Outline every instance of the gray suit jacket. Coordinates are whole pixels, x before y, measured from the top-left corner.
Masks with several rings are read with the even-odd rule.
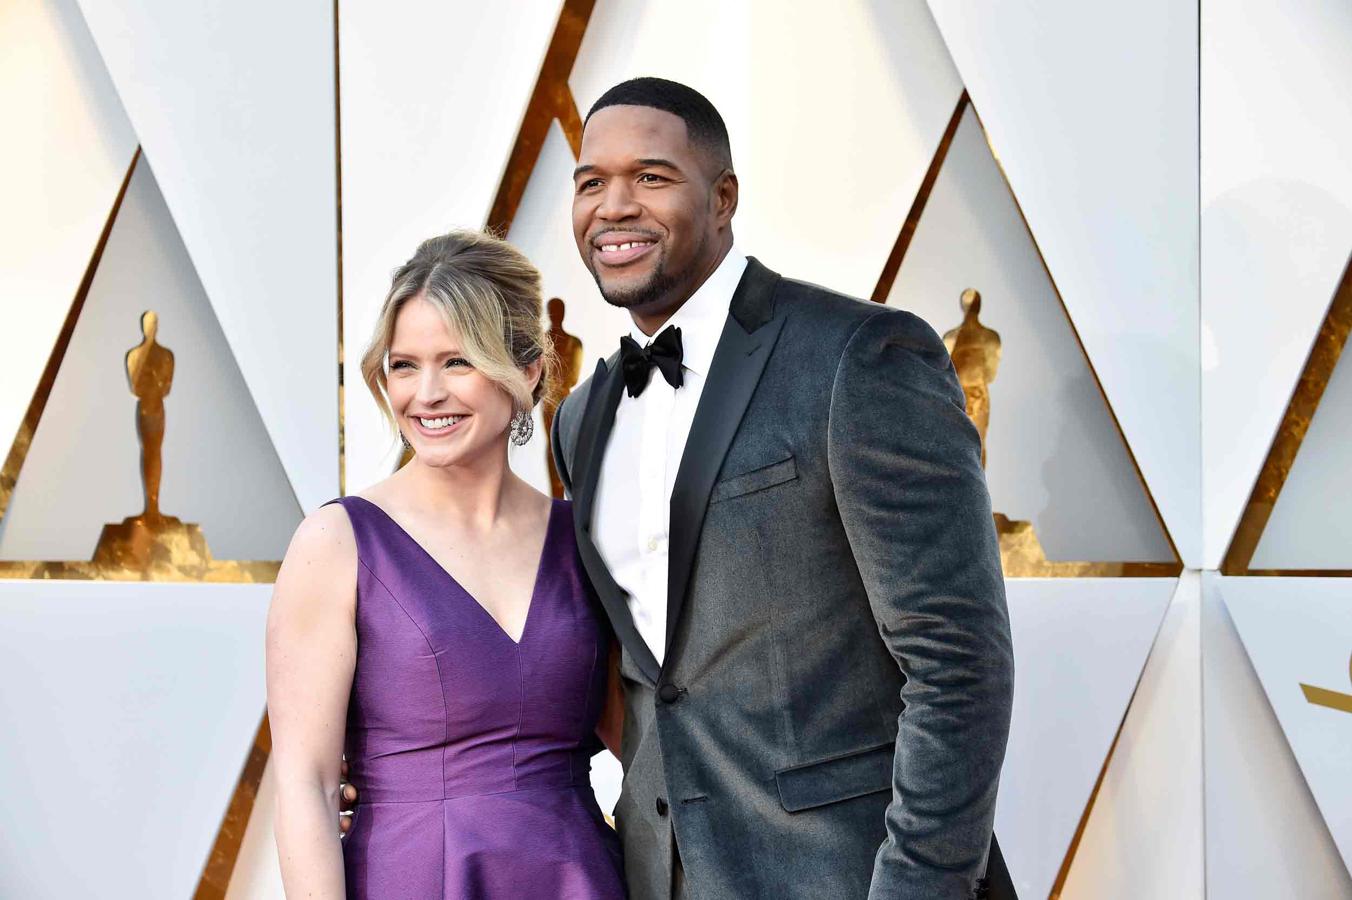
[[[623,740],[624,784],[616,812],[633,900],[669,899],[675,843],[691,898],[964,898],[975,896],[987,863],[998,780],[1007,738],[1014,670],[1000,559],[975,431],[946,351],[931,328],[911,314],[848,298],[776,275],[752,259],[736,292],[680,464],[671,503],[667,647],[661,668],[634,628],[624,593],[608,574],[590,535],[594,493],[623,381],[617,360],[604,361],[559,409],[552,440],[558,470],[572,497],[580,554],[620,640],[626,712]]]

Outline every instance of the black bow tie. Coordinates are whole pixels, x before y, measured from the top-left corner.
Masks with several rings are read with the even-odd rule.
[[[680,328],[669,326],[645,347],[641,346],[629,336],[622,337],[620,344],[622,369],[627,392],[630,397],[638,397],[647,386],[651,369],[657,367],[666,381],[674,388],[680,388],[683,382],[682,361],[683,353]]]

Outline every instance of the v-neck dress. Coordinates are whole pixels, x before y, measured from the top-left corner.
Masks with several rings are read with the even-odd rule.
[[[609,634],[577,555],[568,503],[554,500],[524,630],[518,642],[380,507],[357,496],[338,499],[352,522],[358,553],[356,624],[358,648],[346,730],[346,757],[361,798],[343,847],[348,898],[420,898],[609,900],[625,896],[618,838],[604,820],[589,783],[590,757],[600,746],[594,731],[604,698]]]

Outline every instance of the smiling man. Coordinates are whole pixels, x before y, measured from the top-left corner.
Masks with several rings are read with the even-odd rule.
[[[998,550],[980,459],[980,445],[944,345],[916,316],[780,277],[733,245],[738,188],[724,120],[703,95],[674,82],[645,77],[620,84],[602,96],[588,114],[574,187],[573,228],[580,253],[607,303],[629,310],[634,326],[617,351],[565,401],[553,424],[557,470],[572,496],[580,553],[622,645],[624,787],[616,811],[632,898],[964,898],[982,895],[987,868],[1000,869],[990,832],[1012,701],[1012,654]]]

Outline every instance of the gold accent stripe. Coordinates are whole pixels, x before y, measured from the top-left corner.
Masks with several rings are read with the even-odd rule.
[[[5,515],[34,436],[85,303],[108,240],[141,154],[139,145],[133,155],[91,256],[43,372],[8,453],[0,470],[0,520]],[[15,577],[4,574],[0,569],[0,577]]]
[[[1125,436],[1116,413],[1104,389],[1091,357],[1085,348],[1081,337],[1038,243],[993,143],[981,119],[979,111],[973,102],[972,110],[983,136],[999,170],[1035,250],[1045,274],[1061,307],[1064,317],[1081,352],[1106,409],[1149,503],[1160,529],[1168,544],[1173,562],[1149,565],[1163,565],[1169,567],[1164,574],[1174,577],[1183,571],[1183,563],[1175,543],[1131,447]]]
[[[896,277],[946,158],[963,115],[970,102],[968,92],[964,89],[961,94],[902,226],[896,241],[879,277],[871,298],[874,302],[885,303],[892,289]]]
[[[565,82],[564,89],[566,93],[558,112],[558,121],[568,141],[575,160],[580,157],[583,127],[584,123],[571,88]]]
[[[195,892],[193,900],[224,900],[253,808],[271,749],[271,738],[268,717],[265,713],[260,724],[252,747],[246,760]]]
[[[243,561],[211,560],[202,565],[186,567],[158,566],[151,570],[133,567],[120,568],[110,567],[96,561],[0,561],[0,579],[86,581],[92,580],[181,583],[221,583],[270,584],[275,582],[280,566],[279,561]]]
[[[1143,664],[1102,766],[1071,840],[1047,900],[1058,900],[1063,890],[1077,852],[1121,737],[1128,717],[1134,704],[1143,678],[1159,640],[1158,629],[1155,638]],[[1159,627],[1162,631],[1164,623],[1162,619]],[[1166,607],[1165,617],[1169,613]]]
[[[567,83],[595,4],[595,0],[565,0],[502,178],[487,221],[488,228],[501,235],[508,233],[553,120],[559,117],[571,144],[576,136],[575,153],[580,145],[580,120]],[[571,116],[566,113],[570,106],[572,110]]]
[[[1225,575],[1317,575],[1352,576],[1352,570],[1265,570],[1257,573],[1249,568],[1263,533],[1352,329],[1352,260],[1350,258],[1313,345],[1222,563],[1221,572]]]
[[[1300,686],[1305,697],[1309,703],[1345,712],[1352,713],[1352,695],[1347,694],[1301,683]]]

